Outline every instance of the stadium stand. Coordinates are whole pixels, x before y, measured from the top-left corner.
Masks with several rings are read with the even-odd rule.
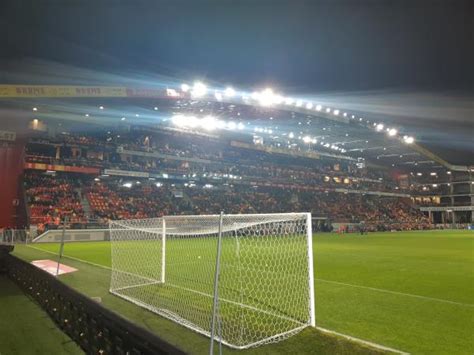
[[[199,136],[184,136],[177,133],[161,132],[146,133],[140,130],[125,132],[100,131],[88,136],[81,134],[60,134],[55,137],[35,136],[26,145],[26,162],[32,164],[33,168],[26,170],[24,181],[30,215],[30,223],[38,225],[40,230],[55,228],[63,216],[68,216],[71,226],[80,227],[92,221],[103,226],[111,219],[145,218],[174,214],[202,214],[219,213],[222,209],[228,213],[264,213],[296,211],[309,211],[334,223],[358,224],[364,222],[369,230],[400,230],[429,228],[428,218],[416,208],[409,194],[412,186],[402,188],[388,172],[380,169],[358,168],[352,162],[289,156],[245,149],[233,146],[227,141]],[[46,172],[36,169],[36,164],[45,164],[97,169],[95,174],[72,172]]]

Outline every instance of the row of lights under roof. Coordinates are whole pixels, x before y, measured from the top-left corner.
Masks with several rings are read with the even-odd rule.
[[[288,97],[285,98],[280,95],[274,94],[272,89],[268,88],[260,92],[255,92],[250,95],[251,98],[258,101],[263,106],[271,106],[274,104],[278,104],[293,105],[297,107],[302,107],[305,103],[305,108],[309,110],[314,109],[317,111],[323,111],[324,107],[319,104],[316,105],[312,102],[308,102],[304,103],[302,99],[296,99]],[[191,96],[197,98],[205,96],[207,94],[208,90],[206,85],[200,82],[195,82],[192,87],[187,84],[182,84],[180,89],[184,92],[189,92]],[[234,97],[237,93],[232,87],[228,87],[221,91],[215,91],[215,97],[218,101],[222,100],[223,96],[230,98]],[[385,128],[388,136],[393,137],[397,135],[398,131],[394,128]],[[409,144],[414,143],[414,137],[405,135],[402,139],[404,143]],[[325,108],[326,113],[333,113],[336,117],[341,113],[339,109]],[[383,123],[373,123],[377,132],[383,131],[384,127]],[[105,110],[104,106],[100,105],[98,109]],[[206,128],[211,130],[215,128],[211,125]],[[345,111],[342,116],[346,117],[349,115]],[[242,95],[242,97],[248,99],[248,95]],[[33,107],[33,111],[38,111],[37,107]],[[351,115],[351,119],[356,119],[355,115]],[[121,117],[121,121],[125,121],[126,117]],[[84,116],[91,117],[87,112]],[[364,121],[361,116],[358,121]],[[154,106],[154,110],[157,111],[158,107]],[[135,114],[135,117],[139,117],[139,114]],[[191,119],[191,125],[195,124]],[[231,121],[229,125],[234,125]],[[218,121],[216,125],[220,125]],[[230,127],[228,128],[232,129],[235,127]]]
[[[284,97],[274,93],[272,89],[267,88],[259,92],[258,91],[254,92],[250,95],[244,94],[241,95],[244,101],[251,99],[258,101],[261,106],[271,106],[275,104],[284,104],[289,106],[293,105],[298,108],[303,107],[309,110],[324,111],[329,114],[331,113],[336,116],[342,115],[344,118],[349,116],[347,112],[342,112],[338,109],[332,109],[329,107],[324,108],[322,105],[314,103],[310,101],[306,102],[300,99],[296,99],[289,97]],[[198,98],[205,96],[208,92],[207,86],[201,82],[195,82],[193,86],[186,84],[181,84],[181,90],[186,93],[190,93],[191,97]],[[224,96],[230,98],[234,97],[237,93],[232,87],[226,87],[223,91],[215,90],[214,95],[217,100],[221,101]],[[397,136],[398,130],[394,128],[388,128],[386,129],[388,136],[393,137]],[[403,143],[410,144],[414,143],[414,137],[410,136],[403,136]],[[373,123],[377,131],[383,131],[384,125],[380,123]],[[356,115],[351,115],[349,118],[356,119]],[[359,116],[359,121],[362,122],[363,118]],[[371,122],[367,120],[368,125]]]

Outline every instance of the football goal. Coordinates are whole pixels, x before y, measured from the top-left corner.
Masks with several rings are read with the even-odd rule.
[[[193,330],[220,341],[233,348],[242,349],[282,340],[309,326],[315,326],[315,312],[311,218],[310,213],[288,213],[284,214],[168,216],[161,218],[114,221],[110,222],[110,230],[112,265],[110,292]]]

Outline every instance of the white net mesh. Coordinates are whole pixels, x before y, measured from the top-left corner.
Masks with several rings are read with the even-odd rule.
[[[312,256],[310,215],[305,213],[287,214],[243,215],[223,215],[218,307],[217,317],[219,326],[217,334],[223,343],[235,348],[244,348],[281,340],[314,323],[312,276]],[[206,216],[175,216],[152,219],[111,222],[112,265],[111,292],[203,334],[210,336],[220,215]]]

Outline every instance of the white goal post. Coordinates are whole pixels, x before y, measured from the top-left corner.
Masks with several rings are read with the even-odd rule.
[[[278,214],[172,216],[151,219],[110,221],[110,231],[112,266],[110,292],[116,295],[207,336],[211,336],[214,316],[217,322],[216,339],[230,347],[240,349],[281,341],[309,326],[315,326],[315,310],[311,213],[284,213]],[[214,305],[214,295],[218,296]]]

